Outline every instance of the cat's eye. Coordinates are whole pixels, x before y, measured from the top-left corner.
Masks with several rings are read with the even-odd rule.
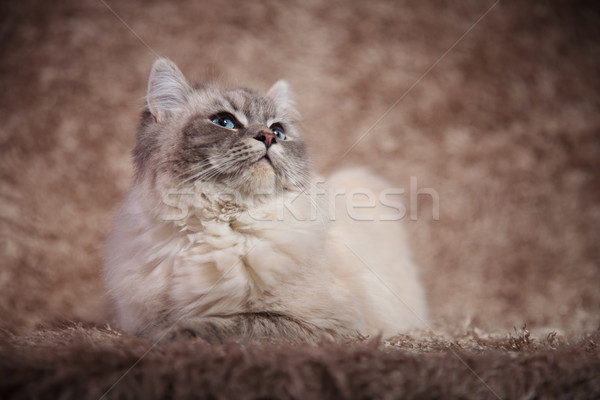
[[[231,114],[227,113],[221,113],[210,117],[212,123],[213,123],[217,125],[228,129],[232,129],[236,128],[239,124],[235,118]]]
[[[277,123],[273,124],[272,124],[270,128],[271,130],[276,136],[279,140],[285,140],[286,138],[285,132],[284,129],[281,124]]]

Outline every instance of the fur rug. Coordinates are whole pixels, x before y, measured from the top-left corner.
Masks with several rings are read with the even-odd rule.
[[[600,398],[600,246],[600,11],[594,1],[494,2],[341,1],[239,2],[186,1],[176,2],[55,1],[0,2],[0,330],[0,398],[98,398],[115,384],[105,398],[332,398]],[[433,218],[431,197],[419,196],[415,218],[405,221],[431,306],[430,329],[395,338],[383,345],[373,339],[358,343],[324,343],[318,347],[240,343],[211,347],[194,340],[157,344],[128,336],[114,326],[100,276],[100,249],[133,171],[130,156],[149,69],[157,53],[171,58],[195,81],[216,80],[265,89],[282,77],[296,90],[306,137],[317,170],[328,173],[342,166],[366,165],[411,195],[411,177],[439,194],[439,221]]]
[[[362,343],[324,343],[317,347],[293,346],[282,344],[242,344],[233,342],[222,346],[213,346],[189,340],[182,340],[155,346],[151,343],[111,330],[74,327],[58,331],[39,331],[33,336],[5,338],[0,345],[0,385],[6,398],[25,399],[73,399],[132,398],[145,399],[178,398],[229,398],[244,399],[267,398],[354,398],[407,399],[419,398],[528,399],[565,398],[578,399],[596,399],[600,394],[600,332],[596,332],[574,343],[565,343],[552,334],[540,342],[533,340],[526,329],[508,337],[482,337],[472,330],[450,340],[424,332],[420,339],[410,336],[397,337],[383,347],[375,340]]]

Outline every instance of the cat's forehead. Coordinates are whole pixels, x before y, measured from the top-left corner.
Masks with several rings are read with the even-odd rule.
[[[200,88],[201,98],[204,107],[211,113],[229,112],[238,116],[242,116],[249,122],[264,122],[278,117],[278,107],[274,100],[249,89],[237,88],[239,89],[225,89],[213,86]]]

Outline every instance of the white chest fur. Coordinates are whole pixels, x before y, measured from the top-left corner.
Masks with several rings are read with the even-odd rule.
[[[427,314],[423,292],[406,246],[403,233],[397,223],[357,225],[340,209],[331,222],[324,211],[314,210],[315,202],[290,194],[291,203],[282,199],[247,210],[231,220],[187,218],[176,222],[158,220],[144,209],[139,192],[134,188],[125,201],[107,244],[106,282],[116,305],[119,322],[128,331],[137,333],[158,322],[173,321],[192,316],[227,315],[242,312],[270,311],[288,314],[327,329],[342,329],[369,334],[392,334],[420,325]],[[345,183],[348,176],[340,175],[338,179]]]

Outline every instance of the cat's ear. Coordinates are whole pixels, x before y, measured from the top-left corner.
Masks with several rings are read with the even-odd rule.
[[[192,89],[179,69],[173,62],[166,58],[158,58],[153,63],[148,82],[147,97],[147,105],[156,122],[164,122],[182,109],[183,109],[187,101],[187,97]]]
[[[282,104],[287,108],[295,108],[294,96],[289,84],[284,80],[279,80],[271,87],[267,93],[267,96],[275,100],[278,104]]]

